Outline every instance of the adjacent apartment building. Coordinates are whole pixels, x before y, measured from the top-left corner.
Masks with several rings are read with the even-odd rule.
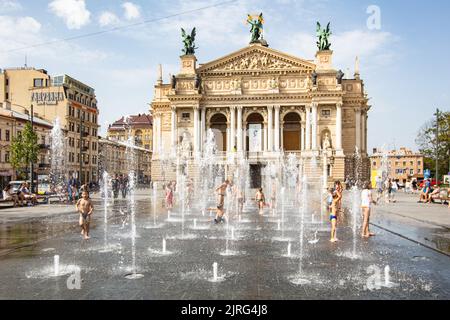
[[[143,183],[148,184],[151,180],[151,163],[152,155],[151,151],[141,147],[136,146],[129,148],[125,143],[101,138],[99,141],[99,168],[100,172],[106,171],[110,176],[123,175],[129,175],[128,164],[130,160],[127,154],[127,147],[129,152],[133,152],[133,158],[135,163],[137,179],[138,183]]]
[[[123,142],[128,140],[130,136],[134,137],[135,145],[139,147],[143,148],[147,150],[152,150],[153,146],[152,142],[153,134],[153,129],[152,116],[148,114],[139,114],[137,115],[132,115],[127,117],[123,117],[112,124],[108,128],[107,136],[109,140],[116,141],[121,141]]]
[[[403,183],[414,178],[419,179],[423,179],[424,175],[424,168],[423,155],[414,152],[406,148],[403,147],[398,150],[393,150],[386,153],[380,151],[374,148],[373,153],[370,157],[372,177],[373,179],[383,167],[387,169],[390,177]]]
[[[5,102],[0,102],[0,188],[4,188],[10,181],[18,180],[17,172],[12,166],[10,162],[11,148],[11,144],[15,137],[19,136],[23,130],[27,122],[29,122],[30,115],[11,110],[10,105]],[[34,118],[34,130],[38,137],[38,142],[40,151],[38,156],[38,160],[35,164],[35,173],[37,177],[48,176],[50,168],[50,159],[49,155],[50,149],[50,135],[52,127],[52,123],[40,118]]]
[[[35,117],[44,119],[52,123],[58,118],[65,135],[66,151],[66,174],[67,178],[73,177],[81,180],[82,183],[98,181],[98,118],[99,112],[95,92],[93,88],[67,75],[51,77],[45,69],[19,68],[0,70],[0,101],[4,101],[9,104],[12,111],[30,113],[32,104]]]

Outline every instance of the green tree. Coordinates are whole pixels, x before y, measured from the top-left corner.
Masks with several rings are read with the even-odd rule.
[[[21,134],[13,138],[11,145],[11,151],[10,160],[12,167],[18,171],[19,175],[23,175],[28,171],[28,167],[31,162],[36,163],[38,159],[39,146],[38,145],[38,137],[36,133],[34,133],[30,123],[27,123],[24,128]]]
[[[450,111],[445,112],[440,112],[436,120],[436,114],[434,119],[430,120],[424,124],[420,130],[416,139],[416,143],[419,147],[419,151],[424,155],[424,168],[430,170],[435,177],[436,158],[436,154],[438,159],[438,168],[440,177],[450,172]],[[436,134],[437,123],[439,126],[439,135]]]

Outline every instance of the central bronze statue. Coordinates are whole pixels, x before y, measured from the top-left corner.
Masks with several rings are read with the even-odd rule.
[[[250,43],[256,43],[260,42],[264,22],[263,15],[261,12],[260,15],[255,19],[250,15],[248,15],[247,23],[251,25],[251,29],[250,31],[252,35],[252,38]]]
[[[317,24],[317,29],[316,29],[318,40],[317,44],[319,51],[321,51],[330,50],[331,44],[329,41],[329,37],[332,35],[330,28],[330,21],[327,25],[326,29],[321,29],[321,25],[318,21]]]
[[[195,50],[198,49],[195,45],[196,29],[195,27],[194,27],[190,35],[187,34],[183,28],[181,28],[183,40],[184,47],[183,50],[184,55],[191,55],[195,54]]]

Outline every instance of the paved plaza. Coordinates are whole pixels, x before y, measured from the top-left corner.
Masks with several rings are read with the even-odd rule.
[[[82,241],[77,224],[78,217],[72,206],[58,205],[43,205],[31,208],[14,208],[0,210],[0,299],[242,299],[450,299],[450,211],[447,206],[418,204],[416,196],[400,194],[395,204],[383,204],[375,207],[371,227],[376,236],[368,240],[360,239],[358,231],[353,230],[353,220],[347,209],[343,223],[338,227],[338,237],[341,241],[335,244],[329,243],[329,224],[325,217],[321,217],[319,207],[313,205],[303,217],[303,234],[300,212],[296,203],[287,201],[284,212],[266,210],[263,216],[259,216],[253,204],[246,205],[241,216],[231,214],[227,224],[214,225],[212,215],[193,208],[183,214],[177,207],[169,215],[162,205],[162,196],[153,204],[150,190],[139,190],[136,198],[135,215],[136,237],[133,237],[133,208],[127,200],[110,201],[105,211],[103,200],[94,197],[96,211],[90,241]],[[217,263],[217,276],[214,280],[213,263]],[[346,206],[351,195],[347,192],[344,196]],[[55,268],[55,256],[59,256],[59,262]],[[167,248],[163,252],[163,238]],[[127,278],[135,273],[136,279]]]

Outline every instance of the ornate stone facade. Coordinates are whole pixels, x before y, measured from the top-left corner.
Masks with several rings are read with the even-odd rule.
[[[193,159],[203,151],[203,143],[210,128],[214,131],[219,150],[226,157],[227,153],[235,152],[248,158],[250,163],[262,165],[279,157],[280,153],[295,153],[306,169],[318,166],[311,163],[327,153],[327,169],[330,183],[334,180],[345,180],[354,176],[355,167],[354,154],[357,149],[363,162],[367,162],[367,114],[370,108],[364,86],[357,69],[353,79],[343,79],[332,65],[332,51],[319,51],[314,62],[301,59],[255,43],[226,56],[197,67],[197,59],[193,55],[181,57],[181,71],[170,84],[164,84],[160,75],[151,106],[154,118],[152,178],[160,181],[160,160],[179,148],[186,133],[191,138]],[[318,169],[308,174],[312,177],[321,175],[324,164],[321,160]],[[363,170],[364,180],[370,176],[368,170]]]

